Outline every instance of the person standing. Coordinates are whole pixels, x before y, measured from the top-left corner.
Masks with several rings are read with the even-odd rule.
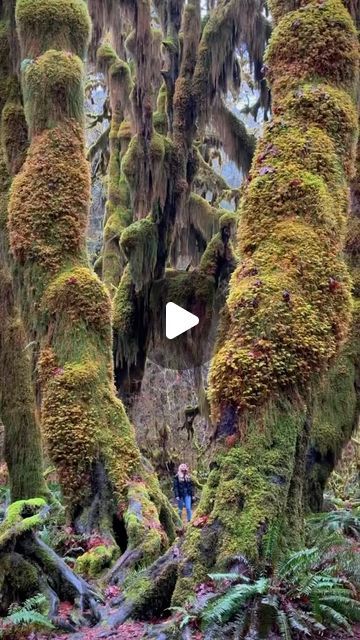
[[[182,511],[185,506],[187,517],[187,521],[189,522],[192,516],[192,512],[193,490],[191,476],[190,478],[188,467],[185,463],[179,465],[178,471],[174,479],[173,488],[178,507],[180,519],[182,516]]]

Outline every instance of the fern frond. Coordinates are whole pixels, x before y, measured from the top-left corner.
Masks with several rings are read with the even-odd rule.
[[[319,609],[321,613],[322,617],[322,621],[326,623],[327,627],[330,624],[336,627],[342,627],[346,629],[352,637],[352,632],[351,627],[348,621],[344,615],[330,606],[325,604],[319,603]]]
[[[237,614],[240,607],[245,604],[258,595],[263,595],[269,587],[269,580],[265,578],[261,578],[251,584],[239,584],[232,587],[225,593],[209,602],[204,611],[202,617],[206,626],[215,622],[226,622],[230,620]]]
[[[226,581],[233,582],[241,580],[241,581],[246,582],[250,582],[249,578],[243,575],[233,572],[235,573],[220,573],[208,574],[209,578],[214,581],[218,582],[219,581]]]
[[[288,619],[286,614],[283,610],[279,610],[277,614],[277,621],[279,628],[280,633],[283,640],[292,640],[291,630],[290,629]]]

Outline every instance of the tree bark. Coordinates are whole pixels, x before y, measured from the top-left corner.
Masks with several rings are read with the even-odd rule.
[[[5,427],[5,458],[9,472],[11,501],[49,495],[43,476],[43,456],[40,430],[35,410],[34,394],[31,379],[31,363],[26,344],[25,333],[14,298],[10,256],[8,250],[7,213],[8,197],[11,181],[10,171],[13,175],[20,167],[23,160],[26,146],[26,130],[23,111],[21,105],[17,79],[12,75],[11,52],[16,46],[12,45],[11,18],[7,11],[8,7],[3,7],[0,25],[1,54],[0,65],[2,80],[0,95],[0,109],[2,113],[0,128],[2,147],[0,151],[0,344],[0,415]]]
[[[349,275],[343,257],[348,201],[348,185],[354,175],[357,134],[356,90],[358,75],[358,43],[355,27],[350,16],[339,0],[327,0],[320,5],[313,2],[302,3],[301,10],[287,11],[282,2],[272,1],[272,12],[278,21],[270,42],[266,60],[267,74],[272,86],[274,117],[258,144],[241,207],[238,244],[241,261],[230,280],[230,290],[210,374],[210,393],[215,429],[213,438],[215,449],[211,472],[201,498],[195,519],[186,532],[172,604],[183,603],[210,571],[236,568],[243,562],[262,563],[267,545],[276,530],[284,546],[300,543],[304,512],[307,455],[316,403],[317,385],[349,335],[351,320],[351,296]]]
[[[111,302],[105,287],[89,268],[85,246],[90,190],[89,168],[84,155],[83,69],[82,60],[88,44],[90,25],[86,4],[80,0],[53,5],[45,0],[39,4],[36,16],[27,0],[17,0],[16,15],[22,55],[22,86],[25,110],[30,136],[30,148],[21,172],[14,180],[9,207],[9,224],[11,249],[17,265],[17,290],[29,341],[35,341],[35,383],[41,406],[41,419],[49,453],[57,469],[70,520],[76,530],[90,533],[94,529],[102,534],[105,547],[139,548],[141,560],[145,563],[155,558],[174,536],[176,517],[169,503],[161,491],[152,469],[145,465],[138,450],[133,429],[115,393],[112,368]],[[93,559],[86,557],[86,565]]]

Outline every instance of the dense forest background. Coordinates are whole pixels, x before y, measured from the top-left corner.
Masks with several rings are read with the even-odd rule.
[[[0,0],[0,639],[73,638],[77,640],[104,638],[179,640],[346,638],[360,635],[359,366],[359,225],[358,138],[359,84],[358,3],[333,0],[95,0]],[[180,462],[188,462],[196,495],[190,524],[179,519],[171,485]],[[165,336],[165,308],[169,300],[200,317],[199,326],[170,342]]]

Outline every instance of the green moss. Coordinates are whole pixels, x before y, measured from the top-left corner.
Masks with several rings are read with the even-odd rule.
[[[160,134],[166,135],[167,131],[167,114],[159,111],[156,111],[153,115],[153,125],[156,132]]]
[[[329,83],[353,90],[359,56],[356,29],[347,9],[337,0],[325,0],[320,7],[316,2],[309,2],[297,11],[292,11],[283,17],[273,32],[267,52],[266,61],[270,68],[270,79],[277,87],[277,82],[285,85],[286,79],[301,81],[316,78],[326,78]]]
[[[116,53],[111,44],[107,42],[103,42],[98,48],[96,53],[97,61],[100,66],[105,69],[109,69],[111,65],[119,61],[119,59]]]
[[[85,55],[90,36],[91,25],[86,2],[82,0],[16,0],[16,19],[22,51],[23,58],[34,58],[43,53],[49,48],[73,52],[82,58],[86,56]]]
[[[130,140],[132,137],[132,130],[131,123],[127,120],[122,120],[118,132],[118,136],[120,140]]]
[[[284,507],[293,475],[293,464],[298,436],[302,429],[306,418],[306,407],[293,408],[288,401],[280,404],[272,403],[264,414],[260,424],[257,418],[250,418],[243,433],[243,440],[230,438],[224,434],[224,446],[213,462],[215,467],[209,477],[205,492],[202,496],[196,512],[196,520],[186,533],[184,548],[184,559],[179,568],[180,577],[173,598],[173,604],[183,604],[191,594],[195,585],[204,580],[209,572],[226,571],[234,559],[243,556],[254,563],[261,562],[263,547],[259,542],[269,531],[273,523],[280,519],[286,522]],[[298,541],[294,538],[289,544],[296,545]],[[303,523],[299,522],[298,527],[300,532]]]
[[[25,159],[28,146],[28,132],[23,108],[20,101],[10,101],[6,102],[1,114],[1,142],[8,170],[11,175],[15,175],[20,169]]]
[[[161,315],[161,309],[165,310],[166,303],[170,300],[179,305],[190,309],[192,305],[196,302],[205,314],[211,314],[211,303],[213,299],[214,291],[214,282],[212,278],[196,270],[189,272],[167,269],[164,279],[155,281],[151,293],[151,305],[155,313]]]
[[[0,526],[0,548],[3,548],[5,544],[19,536],[36,528],[42,525],[44,521],[46,503],[44,499],[40,498],[34,498],[27,500],[20,500],[11,504],[8,508],[3,521]]]
[[[315,398],[312,435],[313,445],[324,458],[328,454],[338,460],[342,449],[343,442],[349,440],[353,427],[356,403],[357,403],[356,390],[354,385],[355,373],[355,366],[353,360],[344,354],[336,363],[322,382]]]
[[[251,175],[254,178],[264,166],[268,170],[275,170],[286,162],[298,171],[304,170],[319,177],[322,177],[332,195],[337,199],[340,206],[347,215],[348,201],[348,190],[342,164],[336,150],[334,142],[320,126],[309,126],[309,122],[304,126],[295,126],[285,123],[282,119],[275,117],[271,124],[266,127],[262,138],[259,143],[258,152]]]
[[[141,560],[146,566],[153,561],[165,550],[168,544],[168,538],[158,518],[158,511],[154,503],[149,497],[148,492],[143,482],[135,481],[129,485],[129,505],[124,515],[128,538],[128,545],[130,549],[136,549],[140,554]]]
[[[353,168],[352,150],[344,161],[345,148],[356,132],[352,100],[336,88],[309,84],[302,87],[274,105],[276,117],[265,132],[264,139],[259,145],[240,212],[239,248],[244,260],[232,276],[227,312],[223,322],[223,331],[211,370],[212,400],[218,416],[227,403],[239,410],[254,409],[291,384],[303,390],[311,376],[325,367],[345,338],[350,320],[350,280],[340,252],[344,241],[348,191],[344,169],[351,175]],[[335,122],[329,104],[337,107],[347,116]],[[285,119],[277,119],[281,111]]]
[[[201,234],[205,241],[209,241],[219,228],[219,218],[221,214],[221,211],[212,207],[210,203],[199,195],[192,193],[189,199],[189,223]]]
[[[26,259],[34,260],[32,270],[47,265],[46,279],[43,274],[40,278],[44,284],[51,273],[62,262],[81,251],[84,245],[84,235],[87,224],[88,204],[90,189],[89,167],[83,155],[84,143],[81,130],[71,122],[36,136],[21,171],[13,181],[9,206],[9,226],[11,247],[14,254],[22,262]],[[46,149],[46,162],[44,165],[44,149]]]
[[[114,301],[113,325],[116,332],[116,346],[119,359],[122,364],[125,362],[130,363],[135,362],[137,351],[136,319],[137,315],[137,310],[135,288],[130,272],[129,267],[126,267],[123,274],[115,295]]]
[[[109,333],[110,301],[104,286],[100,281],[97,276],[86,267],[77,267],[63,272],[51,281],[45,293],[43,300],[44,307],[53,318],[66,312],[70,322],[76,322],[80,319],[84,318],[89,327],[99,331],[104,331],[107,337]]]
[[[144,218],[133,223],[123,230],[120,241],[122,249],[129,262],[129,267],[131,276],[135,285],[135,290],[139,291],[151,280],[153,276],[157,258],[157,245],[158,241],[157,230],[157,225],[149,218]]]
[[[8,614],[8,607],[15,602],[22,602],[40,591],[40,577],[36,567],[16,552],[2,554],[0,558],[0,590],[1,594],[0,603],[0,610],[2,616]]]
[[[110,567],[112,562],[117,556],[119,551],[117,546],[112,547],[101,545],[91,549],[78,558],[77,559],[75,565],[75,571],[84,576],[92,578],[96,577],[106,568]]]
[[[357,112],[352,98],[346,93],[337,87],[317,82],[312,84],[306,83],[302,85],[297,90],[289,91],[282,101],[275,105],[275,114],[283,117],[285,113],[290,125],[295,122],[304,128],[313,125],[323,130],[333,142],[341,163],[349,177],[353,176],[356,151],[357,133]]]
[[[26,118],[31,135],[44,129],[54,127],[60,122],[71,117],[82,125],[84,117],[84,100],[83,67],[81,59],[72,54],[52,49],[42,55],[34,61],[29,61],[23,69],[23,87]]]
[[[145,151],[141,144],[137,135],[132,138],[121,165],[121,169],[129,184],[133,198],[136,193],[138,183],[138,168],[144,160],[145,156]],[[153,173],[154,187],[156,183],[156,178],[160,171],[165,158],[165,141],[163,136],[156,132],[154,132],[151,139],[149,149],[150,161]]]
[[[258,175],[253,177],[247,191],[247,197],[242,207],[240,214],[239,236],[243,250],[247,252],[255,250],[259,244],[268,238],[275,224],[287,219],[290,223],[315,226],[323,242],[327,243],[332,236],[334,243],[344,238],[345,230],[345,216],[344,205],[339,212],[339,207],[332,197],[323,179],[319,176],[309,172],[301,170],[295,165],[287,164],[286,167],[272,168],[266,165],[266,173],[262,175],[263,169],[259,169]],[[256,226],[252,215],[255,210],[257,214]]]
[[[157,99],[157,111],[160,113],[166,113],[167,93],[166,83],[163,83],[160,88]]]

